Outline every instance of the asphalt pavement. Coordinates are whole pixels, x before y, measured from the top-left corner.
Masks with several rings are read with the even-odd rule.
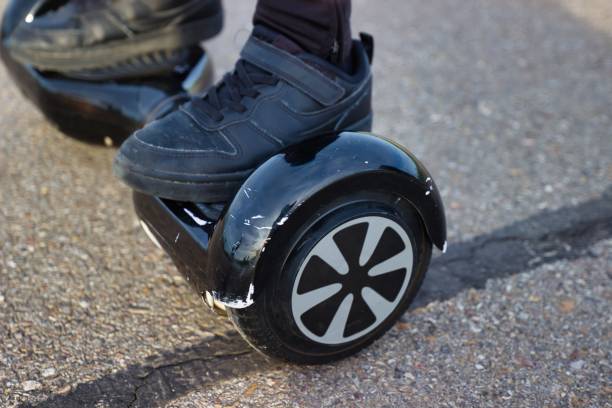
[[[607,0],[430,0],[354,0],[354,29],[375,35],[375,132],[397,140],[418,155],[433,174],[446,205],[450,248],[445,255],[436,254],[418,300],[389,333],[357,356],[327,366],[303,367],[271,361],[251,350],[226,319],[211,313],[185,283],[167,257],[146,238],[133,213],[130,194],[111,174],[114,149],[72,141],[51,126],[17,91],[3,69],[0,73],[0,407],[158,407],[294,407],[413,407],[612,407],[612,4]],[[219,74],[232,66],[248,33],[254,1],[226,1],[227,23],[223,34],[207,44]]]

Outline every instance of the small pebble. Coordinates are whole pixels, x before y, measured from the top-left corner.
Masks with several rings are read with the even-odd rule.
[[[47,378],[52,377],[56,375],[56,370],[53,368],[48,368],[42,371],[42,376],[43,378]]]
[[[30,391],[38,390],[42,388],[42,384],[36,381],[29,380],[22,383],[22,386],[23,390],[27,392]]]
[[[585,361],[583,360],[576,360],[578,361],[574,361],[570,364],[570,368],[575,371],[577,370],[581,370],[584,366],[585,365]]]
[[[484,101],[480,101],[477,106],[479,113],[483,114],[482,115],[487,117],[491,115],[492,113],[492,109],[490,105],[486,102]]]
[[[482,329],[474,324],[470,322],[469,327],[471,332],[476,333],[481,333],[482,331]]]
[[[71,391],[72,388],[71,385],[66,385],[61,388],[57,390],[57,393],[61,395],[64,395]]]

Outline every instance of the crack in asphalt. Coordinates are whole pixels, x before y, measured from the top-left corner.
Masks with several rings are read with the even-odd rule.
[[[162,364],[153,367],[145,374],[141,376],[134,376],[134,380],[140,381],[140,384],[136,384],[133,391],[132,400],[127,405],[128,408],[133,408],[138,400],[138,394],[141,388],[147,385],[147,379],[157,371],[172,368],[178,367],[195,362],[210,362],[216,360],[224,360],[228,358],[254,353],[254,349],[247,349],[234,352],[226,353],[216,353],[207,357],[196,357],[175,362]]]
[[[448,267],[452,263],[473,261],[477,253],[484,250],[491,246],[506,242],[517,241],[525,245],[532,243],[536,245],[540,242],[551,243],[555,240],[563,239],[560,244],[567,243],[566,241],[582,238],[591,230],[595,230],[603,228],[610,232],[612,217],[607,217],[584,223],[575,226],[558,232],[536,237],[514,236],[505,236],[493,237],[461,252],[469,252],[467,255],[463,254],[450,258],[440,258],[439,265]],[[547,257],[546,262],[547,263],[566,258],[558,254],[556,250],[540,254]],[[572,246],[568,243],[563,249],[581,256],[583,247],[579,252]],[[605,239],[609,237],[609,236],[603,236],[596,241]],[[537,257],[532,260],[532,264],[539,259]],[[552,255],[553,251],[555,256],[545,256],[548,254]],[[536,251],[531,252],[536,256]]]
[[[445,256],[440,259],[439,263],[445,266],[448,266],[453,263],[460,262],[465,262],[474,259],[475,254],[491,244],[496,244],[504,242],[513,241],[525,241],[526,237],[516,236],[502,236],[498,237],[494,237],[468,248],[465,250],[461,251],[462,253],[453,257]],[[469,252],[468,254],[464,254],[465,252]]]

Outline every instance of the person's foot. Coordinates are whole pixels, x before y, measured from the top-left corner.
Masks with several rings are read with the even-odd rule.
[[[322,134],[346,130],[372,130],[370,56],[360,41],[353,41],[351,72],[347,72],[318,57],[306,53],[288,39],[262,27],[256,27],[253,34],[244,47],[234,71],[228,75],[203,98],[195,98],[176,111],[136,132],[122,145],[114,161],[115,174],[133,188],[142,192],[174,200],[204,202],[215,202],[229,200],[242,183],[258,165],[287,146]]]
[[[43,10],[40,15],[29,17],[17,27],[6,43],[14,59],[25,64],[31,64],[42,70],[73,71],[83,69],[105,67],[142,55],[164,50],[173,50],[195,44],[218,33],[222,28],[223,14],[220,0],[70,0],[55,10]]]

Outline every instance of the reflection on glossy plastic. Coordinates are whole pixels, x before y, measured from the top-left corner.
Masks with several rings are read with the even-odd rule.
[[[292,233],[325,202],[334,197],[342,197],[354,191],[384,191],[410,203],[420,216],[432,243],[442,250],[446,241],[446,225],[443,205],[436,186],[427,170],[412,154],[394,143],[368,134],[345,132],[335,136],[324,137],[291,147],[267,160],[245,181],[230,204],[218,205],[169,201],[135,192],[134,197],[136,212],[197,292],[204,296],[208,290],[221,302],[229,306],[248,304],[257,288],[265,283],[265,271],[256,272],[261,258],[272,241],[283,242],[279,236]]]

